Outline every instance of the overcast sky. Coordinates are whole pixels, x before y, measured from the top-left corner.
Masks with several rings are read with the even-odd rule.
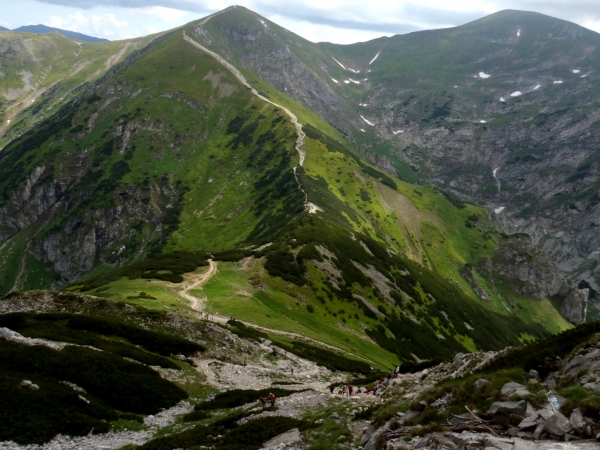
[[[576,23],[600,33],[600,0],[395,0],[239,0],[235,1],[215,0],[0,0],[0,25],[10,28],[39,23],[112,40],[129,38],[169,29],[205,16],[234,4],[243,5],[311,41],[326,41],[343,44],[364,41],[385,35],[401,34],[413,31],[460,25],[503,9],[515,9],[539,12]]]

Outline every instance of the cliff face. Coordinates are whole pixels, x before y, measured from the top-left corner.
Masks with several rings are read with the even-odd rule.
[[[524,296],[532,296],[538,299],[555,298],[559,305],[559,312],[572,324],[577,325],[585,321],[589,289],[581,290],[575,287],[570,287],[550,257],[527,237],[509,239],[507,243],[501,245],[497,248],[493,257],[479,262],[474,267],[477,272],[482,275],[495,286],[501,284]],[[481,289],[476,283],[474,277],[471,276],[469,281],[473,284],[475,290]]]

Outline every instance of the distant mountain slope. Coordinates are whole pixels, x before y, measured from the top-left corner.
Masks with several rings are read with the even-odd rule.
[[[4,27],[0,26],[0,31],[10,31],[9,29]]]
[[[47,26],[42,24],[32,25],[22,26],[11,31],[18,32],[24,32],[38,34],[54,32],[57,32],[71,39],[75,39],[83,41],[92,43],[97,42],[107,42],[108,39],[99,38],[91,36],[86,35],[81,33]]]

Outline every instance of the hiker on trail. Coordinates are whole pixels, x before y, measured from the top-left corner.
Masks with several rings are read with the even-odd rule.
[[[348,386],[348,395],[351,396],[353,395],[353,386]]]
[[[247,363],[246,359],[244,359],[243,364],[244,367],[246,367]]]
[[[274,406],[276,401],[276,396],[272,393],[270,393],[268,397],[268,399],[271,404],[271,406]]]
[[[358,387],[357,392],[357,394],[361,394],[362,392],[362,388],[360,387]]]
[[[372,388],[367,386],[366,389],[366,393],[368,394],[372,392],[373,390]]]
[[[328,388],[330,389],[330,393],[333,394],[334,394],[334,389],[336,388],[332,385]]]
[[[344,384],[344,386],[342,386],[342,395],[345,395],[347,390],[347,388]]]
[[[266,405],[267,400],[263,397],[259,397],[259,401],[261,402],[263,409]]]

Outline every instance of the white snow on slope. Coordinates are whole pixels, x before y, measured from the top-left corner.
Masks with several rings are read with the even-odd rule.
[[[7,123],[10,124],[11,120],[9,120],[11,119],[7,120]]]
[[[487,123],[487,121],[485,120],[480,120],[480,123]]]
[[[540,85],[536,85],[534,88],[534,90],[536,90],[540,88],[542,86]]]
[[[404,132],[403,130],[393,131],[392,129],[393,134],[396,135],[400,133],[404,133]]]
[[[459,87],[455,85],[454,88],[458,88]]]
[[[585,74],[580,77],[580,78],[584,78],[588,76],[590,74]]]
[[[495,177],[497,172],[498,168],[494,168],[493,171],[493,177]]]
[[[360,81],[352,80],[354,79],[349,78],[349,82],[350,81],[356,84],[360,84]]]
[[[261,23],[266,27],[267,27],[267,24],[262,20],[260,20]]]
[[[501,102],[506,102],[506,101],[502,96],[500,99]]]
[[[521,31],[522,30],[518,30],[517,33],[517,37],[520,37]]]
[[[348,84],[351,82],[348,80],[344,80],[344,83]]]
[[[359,103],[359,106],[363,106],[364,107],[368,106],[368,104],[364,103]]]
[[[579,69],[575,69],[571,71],[575,74],[581,73],[580,72],[580,70]]]
[[[486,72],[479,72],[479,77],[485,79],[490,77],[491,75],[489,74],[484,73]]]
[[[337,63],[345,70],[346,70],[345,66],[334,58],[332,57],[333,60]]]
[[[505,208],[503,205],[502,207],[501,207],[494,209],[494,212],[497,214],[501,213]]]
[[[364,129],[360,129],[361,132],[365,132],[365,130]]]
[[[333,82],[338,83],[338,80],[337,80],[333,78],[331,78]]]
[[[522,95],[523,94],[519,91],[516,91],[512,93],[511,94],[512,97],[517,97]]]
[[[376,125],[365,118],[362,115],[360,116],[368,125],[372,126]]]
[[[360,70],[357,70],[359,71],[350,68],[346,69],[349,70],[354,73],[360,73]]]
[[[378,52],[375,56],[369,63],[370,66],[378,57],[381,52],[382,51]]]
[[[560,80],[557,81],[554,81],[554,84],[561,84],[564,82]]]

